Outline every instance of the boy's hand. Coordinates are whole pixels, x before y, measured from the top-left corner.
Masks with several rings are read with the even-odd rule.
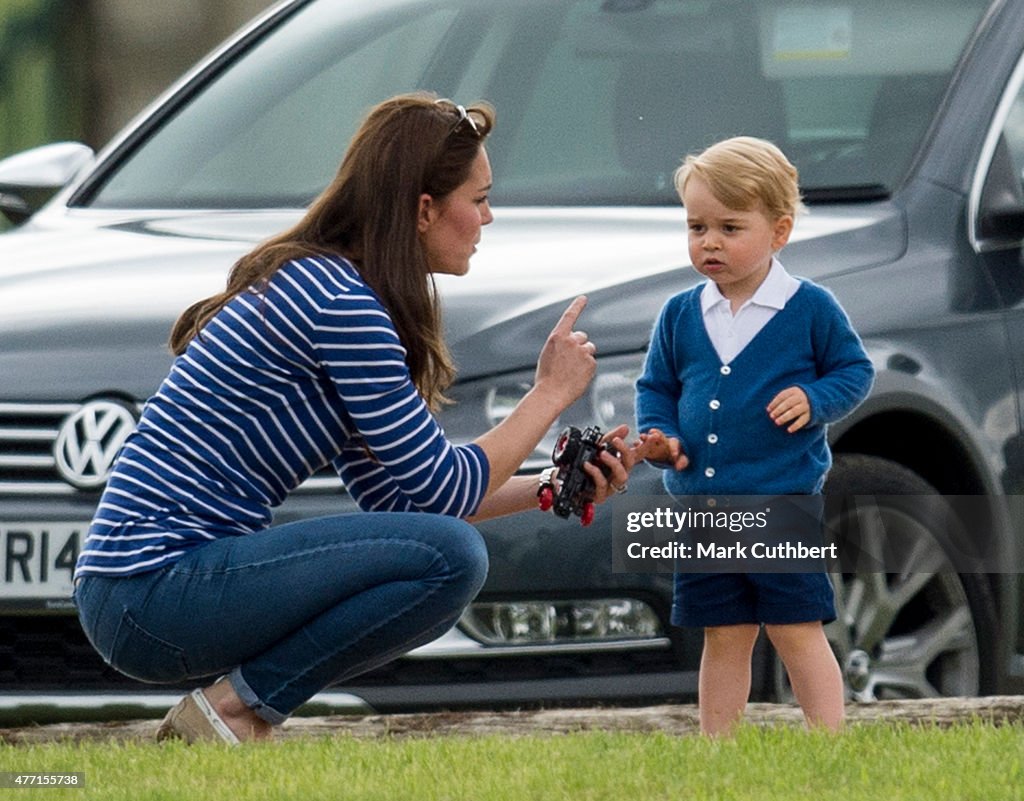
[[[678,471],[685,469],[689,464],[688,458],[682,451],[680,442],[678,438],[666,436],[660,429],[652,429],[646,433],[641,433],[637,450],[641,458],[654,462],[668,464]]]
[[[786,430],[790,433],[794,433],[808,424],[811,418],[810,403],[804,391],[798,387],[790,387],[778,393],[768,406],[767,411],[773,422],[779,426],[789,424]]]

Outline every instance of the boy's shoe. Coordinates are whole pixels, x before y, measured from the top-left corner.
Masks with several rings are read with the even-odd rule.
[[[224,742],[233,745],[239,744],[240,740],[216,712],[200,689],[196,689],[184,698],[168,712],[157,730],[156,739],[160,741],[171,739],[181,739],[190,744],[197,742]]]

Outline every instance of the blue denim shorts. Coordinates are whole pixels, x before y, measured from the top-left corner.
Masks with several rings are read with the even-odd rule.
[[[679,573],[675,574],[674,597],[671,621],[676,626],[700,627],[745,624],[788,624],[819,621],[827,623],[836,619],[834,591],[828,574],[824,572],[809,573]]]

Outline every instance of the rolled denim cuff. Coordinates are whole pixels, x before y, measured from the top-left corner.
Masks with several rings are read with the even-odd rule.
[[[280,712],[263,702],[255,693],[242,676],[240,668],[236,668],[228,674],[228,680],[243,703],[250,708],[262,719],[275,726],[281,725],[289,716]]]

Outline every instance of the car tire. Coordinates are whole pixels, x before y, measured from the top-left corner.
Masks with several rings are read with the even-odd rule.
[[[859,702],[941,696],[976,696],[996,691],[997,615],[994,597],[986,575],[955,573],[946,554],[927,548],[917,554],[929,564],[907,565],[898,573],[862,570],[832,574],[838,619],[824,628],[844,675],[848,698]],[[893,496],[938,495],[937,490],[917,474],[895,462],[866,455],[838,455],[825,487],[826,496],[844,499],[838,510],[830,503],[826,524],[831,532],[856,532],[861,525],[896,525],[932,544],[939,538],[929,532],[938,531],[945,503],[929,504],[899,503]],[[768,660],[768,695],[773,700],[791,703],[794,699],[782,661],[771,651]],[[845,505],[845,499],[856,497],[858,502]]]

